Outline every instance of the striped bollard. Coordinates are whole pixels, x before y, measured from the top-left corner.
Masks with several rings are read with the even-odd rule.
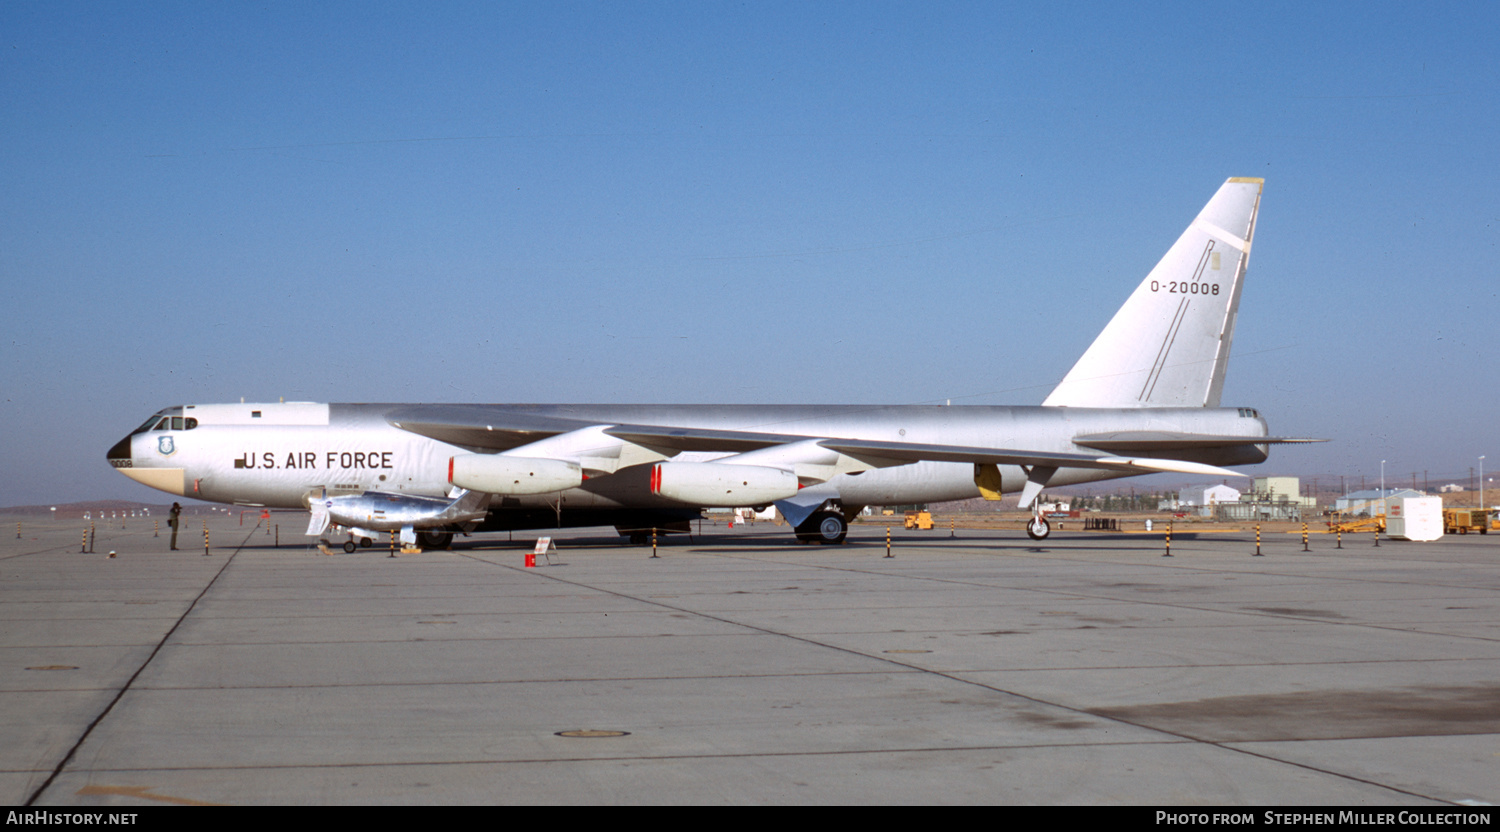
[[[1258,557],[1262,556],[1261,545],[1261,534],[1260,525],[1256,524],[1255,528],[1256,538],[1256,550],[1254,556]]]

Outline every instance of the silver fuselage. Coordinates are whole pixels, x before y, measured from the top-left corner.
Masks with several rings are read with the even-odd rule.
[[[144,425],[110,451],[111,463],[129,477],[169,493],[220,503],[304,509],[310,496],[374,491],[436,497],[449,493],[448,459],[478,449],[425,436],[396,426],[407,404],[289,404],[191,405],[161,412],[183,414],[182,427]],[[637,424],[930,444],[1077,452],[1075,436],[1128,431],[1150,431],[1266,437],[1266,422],[1252,410],[1231,408],[1103,408],[980,406],[572,405],[422,405],[425,414],[449,410],[470,422],[492,413],[498,422],[515,415],[598,425]],[[945,501],[979,496],[972,464],[928,461],[838,475],[826,483],[846,505],[888,505]],[[558,510],[685,507],[650,492],[645,463],[586,480],[581,486],[558,493],[505,497],[491,504],[491,511],[546,508]],[[1266,459],[1265,445],[1242,446],[1175,453],[1175,458],[1217,465],[1255,464]],[[1060,486],[1130,475],[1101,469],[1062,468],[1047,485]],[[1027,478],[1021,467],[1001,465],[1004,492],[1020,491]],[[717,455],[687,453],[682,458],[706,459]]]

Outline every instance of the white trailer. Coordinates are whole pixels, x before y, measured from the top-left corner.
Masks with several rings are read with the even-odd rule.
[[[1396,497],[1389,500],[1386,523],[1388,536],[1392,538],[1419,541],[1435,541],[1444,535],[1442,497]]]

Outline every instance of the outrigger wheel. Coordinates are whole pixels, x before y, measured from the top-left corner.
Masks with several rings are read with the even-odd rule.
[[[1050,525],[1044,517],[1039,516],[1035,516],[1027,523],[1026,530],[1030,538],[1034,540],[1042,540],[1048,537],[1050,533]]]

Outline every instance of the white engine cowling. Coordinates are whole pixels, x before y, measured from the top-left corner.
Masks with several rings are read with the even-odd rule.
[[[448,482],[462,488],[491,494],[508,495],[527,495],[551,493],[578,487],[583,479],[582,468],[577,464],[560,460],[483,454],[466,454],[450,458]]]
[[[690,504],[708,507],[739,507],[760,506],[795,495],[800,487],[798,479],[793,473],[770,467],[714,463],[667,462],[654,465],[651,476],[651,490],[654,494]]]

